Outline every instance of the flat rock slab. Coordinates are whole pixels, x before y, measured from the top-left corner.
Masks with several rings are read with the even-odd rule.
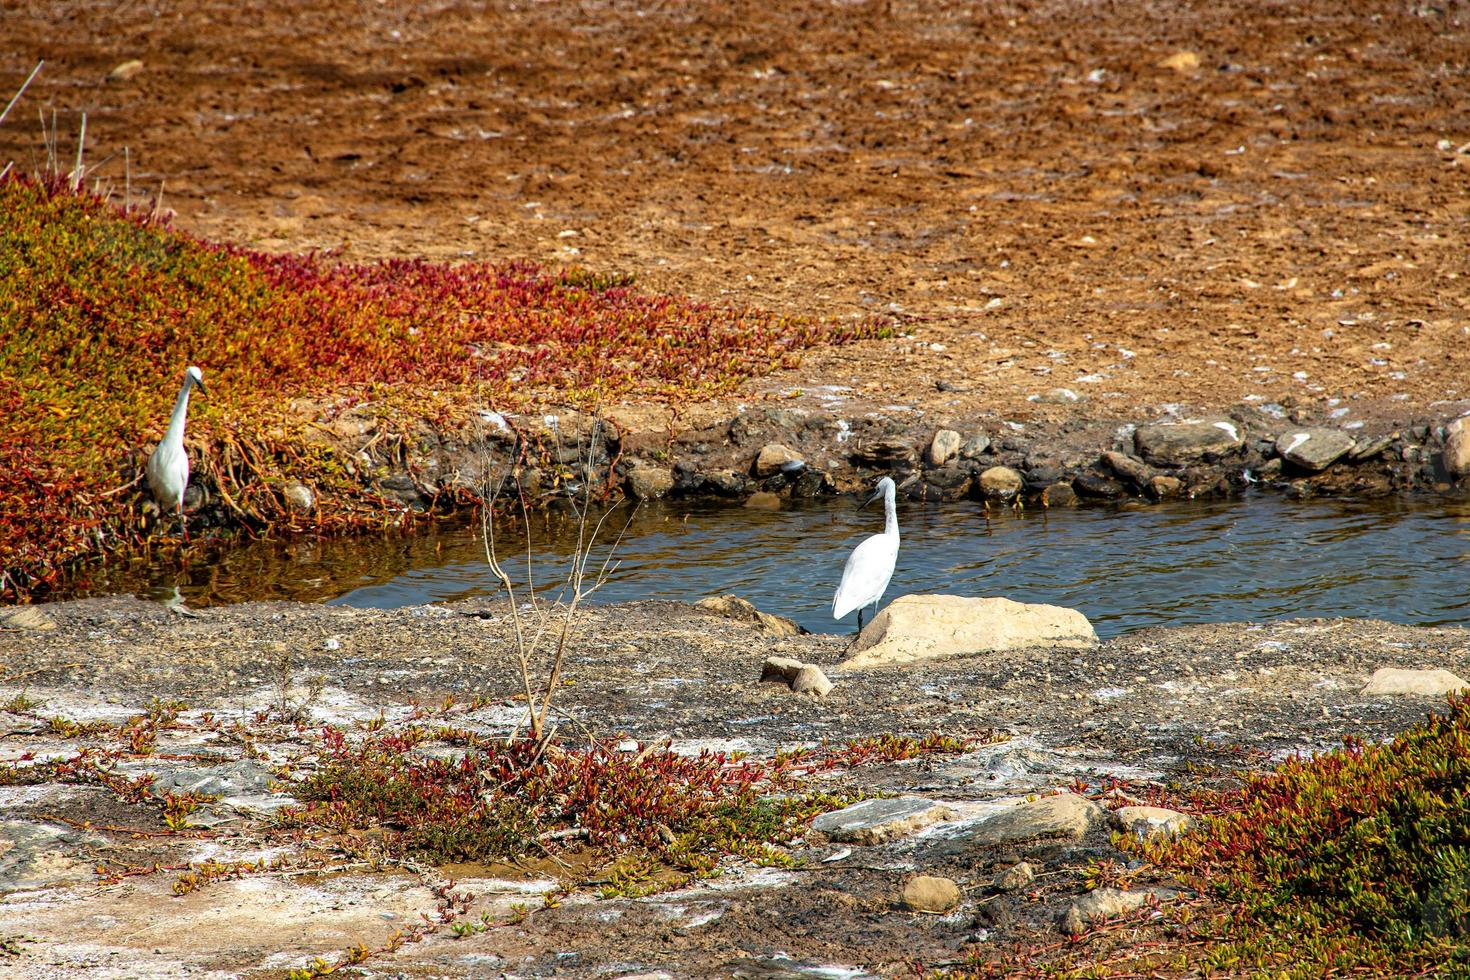
[[[1379,668],[1372,676],[1361,692],[1365,695],[1403,695],[1442,696],[1470,687],[1470,683],[1448,670],[1434,669]]]
[[[812,822],[812,829],[825,833],[836,842],[874,845],[906,835],[938,822],[957,819],[958,813],[946,806],[921,797],[899,797],[897,798],[866,800],[843,809],[821,815]]]
[[[252,760],[242,760],[215,766],[188,766],[156,773],[153,785],[156,790],[178,793],[193,793],[225,797],[239,797],[266,793],[276,777],[270,768]]]
[[[853,655],[841,665],[844,669],[857,670],[906,664],[936,658],[1034,648],[1089,649],[1099,642],[1090,622],[1080,612],[1055,605],[1019,603],[1005,598],[974,598],[944,595],[912,595],[895,599],[866,626],[853,646]]]
[[[1276,450],[1284,460],[1298,467],[1314,472],[1323,470],[1354,449],[1355,441],[1345,433],[1339,430],[1323,428],[1291,429],[1276,440]]]
[[[1055,840],[1078,840],[1107,819],[1107,811],[1092,801],[1072,793],[1063,793],[1020,804],[978,823],[964,835],[965,844],[972,846],[991,846],[1011,844],[1040,839]]]
[[[1157,465],[1180,465],[1199,461],[1207,456],[1222,456],[1238,451],[1244,443],[1244,436],[1240,425],[1233,420],[1221,418],[1139,426],[1134,433],[1135,450],[1145,461]]]

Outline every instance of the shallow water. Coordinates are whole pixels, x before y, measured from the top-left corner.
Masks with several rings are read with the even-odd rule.
[[[1060,604],[1083,610],[1104,637],[1144,626],[1340,615],[1376,617],[1409,624],[1470,624],[1470,501],[1295,502],[1264,494],[1231,501],[986,513],[979,504],[899,504],[903,546],[886,600],[905,593],[940,592]],[[837,625],[830,618],[830,599],[848,552],[862,537],[881,529],[881,513],[841,499],[801,502],[780,513],[707,504],[648,504],[638,510],[616,552],[617,564],[591,602],[654,598],[688,600],[730,591],[818,632],[852,630],[854,616]],[[384,539],[250,544],[183,568],[164,563],[112,576],[111,586],[164,599],[177,591],[191,605],[265,598],[285,598],[369,607],[396,607],[496,593],[476,524]],[[531,567],[538,589],[554,591],[564,580],[576,526],[565,514],[532,515]],[[508,525],[500,533],[504,566],[520,583],[528,577],[523,535]],[[603,534],[607,542],[621,529],[626,510],[613,514]],[[593,551],[592,572],[609,553],[605,543]]]

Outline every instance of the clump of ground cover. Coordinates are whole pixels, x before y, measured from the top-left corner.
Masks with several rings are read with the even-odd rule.
[[[852,803],[857,797],[812,786],[811,774],[879,762],[969,751],[979,740],[952,736],[890,737],[880,746],[866,741],[782,755],[771,761],[736,758],[716,751],[683,756],[657,744],[626,752],[604,742],[578,748],[485,737],[463,729],[418,726],[355,740],[330,725],[321,732],[321,753],[312,769],[289,791],[304,804],[282,812],[285,825],[330,830],[345,839],[366,831],[386,854],[442,862],[499,860],[575,847],[595,849],[625,879],[628,865],[612,863],[631,855],[642,865],[659,864],[674,877],[643,876],[658,888],[709,874],[727,854],[776,865],[790,861],[778,848],[800,834],[814,815]],[[458,747],[460,754],[444,755],[444,746]]]
[[[198,240],[138,210],[128,212],[68,184],[11,174],[0,179],[0,570],[0,599],[23,598],[45,588],[74,559],[139,539],[138,489],[128,483],[161,433],[186,364],[202,366],[210,395],[191,404],[190,443],[204,452],[197,466],[238,524],[260,528],[292,522],[281,488],[293,478],[318,488],[321,505],[309,522],[328,532],[384,522],[388,509],[288,406],[298,397],[344,409],[370,402],[378,414],[402,423],[447,419],[467,406],[512,410],[540,401],[590,408],[632,395],[675,402],[703,398],[795,360],[802,349],[873,333],[875,325],[848,327],[750,310],[731,310],[635,291],[621,278],[545,270],[528,264],[347,263],[328,255],[272,255]]]
[[[1351,738],[1341,749],[1312,758],[1288,761],[1272,773],[1250,777],[1223,815],[1208,820],[1205,830],[1159,846],[1131,845],[1164,867],[1188,872],[1205,893],[1229,905],[1229,940],[1210,952],[1211,961],[1321,973],[1323,968],[1377,971],[1389,976],[1470,966],[1470,750],[1470,697],[1453,697],[1446,710],[1385,744],[1369,745]]]
[[[1146,907],[1116,923],[1101,924],[1075,941],[1045,944],[942,977],[1036,974],[1075,976],[1247,976],[1312,977],[1350,975],[1385,977],[1470,974],[1470,697],[1455,696],[1446,709],[1387,743],[1371,745],[1351,738],[1339,749],[1309,758],[1292,759],[1267,772],[1245,774],[1240,788],[1169,800],[1195,812],[1201,826],[1177,839],[1144,841],[1123,835],[1116,842],[1124,852],[1145,862],[1108,884],[1135,887],[1151,882],[1186,888],[1184,899],[1164,903],[1159,914]]]

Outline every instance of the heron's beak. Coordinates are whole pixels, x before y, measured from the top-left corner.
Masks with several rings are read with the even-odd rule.
[[[201,393],[207,395],[208,393],[206,388],[202,380],[193,382],[197,388],[198,387]]]
[[[858,506],[858,510],[864,508],[868,505],[882,498],[882,493],[880,490],[876,490],[864,501]]]

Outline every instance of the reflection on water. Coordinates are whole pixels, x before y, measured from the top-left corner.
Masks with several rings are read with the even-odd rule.
[[[1340,615],[1369,616],[1416,624],[1470,623],[1470,503],[1463,501],[1294,502],[1265,494],[1235,501],[985,513],[977,504],[900,504],[903,544],[887,599],[907,592],[943,592],[1058,604],[1082,609],[1105,636],[1149,625]],[[733,591],[768,611],[790,616],[814,631],[844,631],[854,623],[833,624],[828,609],[846,554],[863,536],[881,529],[881,513],[854,510],[852,500],[822,500],[775,513],[708,504],[647,505],[636,512],[616,556],[620,562],[594,602],[655,598],[690,599]],[[191,606],[271,597],[385,608],[496,593],[476,524],[389,538],[251,544],[182,569],[170,564],[114,572],[103,588],[140,590],[164,599],[176,586]],[[538,589],[554,588],[564,578],[576,528],[565,513],[533,514],[531,560]],[[523,582],[527,574],[524,539],[508,525],[501,533],[502,559],[512,576]],[[610,540],[624,523],[621,512],[608,521]],[[594,553],[594,567],[607,555],[605,547]]]

